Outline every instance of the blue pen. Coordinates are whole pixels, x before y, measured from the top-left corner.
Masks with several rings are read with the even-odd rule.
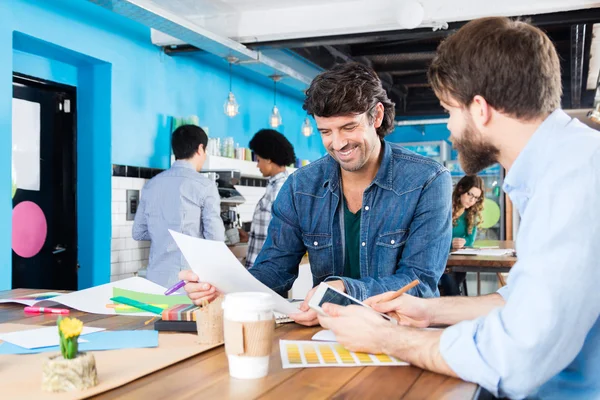
[[[181,281],[171,287],[165,291],[164,295],[169,295],[177,291],[187,284],[187,282],[183,280],[181,280]]]

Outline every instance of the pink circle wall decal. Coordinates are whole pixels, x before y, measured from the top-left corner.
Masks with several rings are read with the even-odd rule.
[[[16,254],[24,258],[30,258],[38,254],[43,246],[47,236],[47,224],[45,216],[43,212],[37,204],[29,201],[24,201],[16,205],[13,210],[12,221],[12,247]]]

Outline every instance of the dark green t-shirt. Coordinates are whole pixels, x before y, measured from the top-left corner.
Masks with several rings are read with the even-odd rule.
[[[345,255],[344,276],[349,278],[358,279],[360,278],[360,232],[361,212],[362,208],[358,210],[356,214],[354,214],[349,210],[345,200],[344,202],[344,216],[345,250]]]

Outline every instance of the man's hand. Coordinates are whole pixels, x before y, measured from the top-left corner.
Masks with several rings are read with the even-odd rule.
[[[466,240],[463,238],[455,238],[453,239],[452,240],[452,248],[455,249],[460,249],[464,247],[466,243]]]
[[[317,317],[317,313],[308,306],[308,303],[318,288],[318,286],[314,286],[308,293],[305,299],[302,303],[299,308],[301,312],[294,314],[288,316],[299,324],[307,326],[312,326],[316,325],[320,322]],[[325,283],[345,293],[345,287],[342,281],[333,281]]]
[[[217,298],[219,294],[215,287],[207,283],[199,282],[199,277],[190,270],[184,270],[179,272],[179,279],[188,282],[184,287],[184,288],[188,295],[195,305],[201,305],[205,301],[211,302]]]
[[[325,303],[322,307],[325,312],[328,316],[319,315],[318,318],[320,323],[324,328],[329,329],[335,334],[336,340],[348,350],[376,354],[384,353],[384,343],[386,337],[392,335],[393,331],[394,325],[371,310],[361,306],[341,306],[329,303]]]
[[[424,299],[405,294],[391,301],[379,303],[381,299],[389,296],[389,292],[368,298],[364,303],[368,305],[378,312],[385,313],[391,317],[399,321],[400,325],[417,327],[418,328],[425,328],[432,324],[434,316],[429,303],[427,299]]]

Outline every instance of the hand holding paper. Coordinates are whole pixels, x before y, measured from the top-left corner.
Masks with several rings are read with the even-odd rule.
[[[267,293],[272,295],[275,303],[275,310],[285,314],[293,314],[298,312],[297,308],[251,275],[223,242],[195,238],[169,230],[179,248],[194,272],[202,283],[208,283],[221,293],[247,292],[251,291]],[[188,273],[180,275],[180,279],[192,278]],[[190,289],[188,283],[186,290]]]

